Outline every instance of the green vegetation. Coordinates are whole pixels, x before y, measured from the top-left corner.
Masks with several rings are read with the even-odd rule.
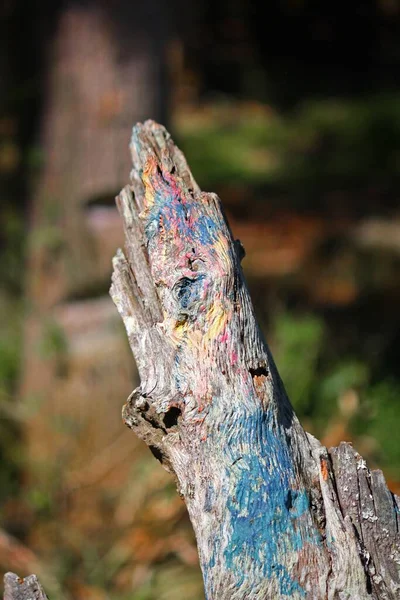
[[[400,479],[400,451],[397,433],[400,429],[400,413],[398,409],[400,394],[400,383],[389,375],[378,383],[372,383],[373,376],[371,367],[367,363],[349,356],[336,355],[329,351],[331,336],[322,318],[306,314],[296,315],[290,312],[284,312],[276,317],[273,335],[273,349],[276,362],[289,396],[299,417],[316,436],[323,439],[331,424],[340,421],[347,439],[354,442],[354,446],[364,453],[366,459],[374,466],[384,469],[387,475],[396,480]]]
[[[183,150],[190,159],[191,167],[203,186],[210,189],[215,185],[239,183],[243,184],[276,186],[295,193],[315,192],[330,184],[337,186],[363,186],[372,182],[388,184],[388,178],[398,178],[400,174],[400,98],[396,93],[349,100],[341,99],[309,100],[292,112],[280,115],[271,108],[249,104],[239,107],[226,102],[211,106],[197,115],[188,114],[180,117],[176,124],[177,133]]]
[[[17,477],[21,462],[21,450],[18,437],[18,430],[13,412],[13,404],[15,400],[15,394],[18,383],[21,365],[22,333],[22,315],[21,302],[5,293],[0,288],[0,504],[16,494],[18,487]]]

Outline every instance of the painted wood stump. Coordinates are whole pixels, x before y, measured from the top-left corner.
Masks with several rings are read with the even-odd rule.
[[[303,430],[291,406],[265,340],[258,327],[240,264],[244,253],[241,243],[233,238],[217,195],[200,191],[180,150],[176,147],[167,131],[153,121],[134,126],[131,147],[133,161],[132,184],[125,187],[117,199],[126,234],[126,252],[119,251],[115,257],[111,295],[123,320],[140,374],[141,386],[132,393],[123,411],[124,421],[146,442],[155,456],[175,477],[195,530],[207,600],[229,600],[290,598],[297,599],[392,599],[400,597],[400,551],[398,499],[388,490],[381,471],[370,471],[361,457],[346,442],[329,451]]]

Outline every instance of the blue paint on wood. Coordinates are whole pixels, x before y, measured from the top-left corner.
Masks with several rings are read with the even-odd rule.
[[[161,225],[167,234],[172,231],[178,234],[179,238],[198,243],[203,247],[211,247],[220,236],[221,228],[221,223],[214,221],[211,217],[202,214],[195,217],[196,211],[190,211],[193,199],[186,200],[179,194],[177,190],[173,190],[159,175],[158,180],[153,180],[153,183],[156,187],[153,194],[153,204],[150,210],[145,228],[145,232],[148,240],[153,239],[160,231]]]
[[[196,224],[196,233],[201,245],[204,246],[210,246],[214,244],[220,234],[220,224],[216,222],[208,216],[202,215],[197,219]]]
[[[309,501],[306,491],[298,488],[296,475],[283,428],[277,422],[271,411],[264,412],[261,408],[252,414],[235,415],[238,420],[233,429],[231,423],[228,430],[237,432],[237,437],[229,439],[227,446],[239,459],[227,474],[229,480],[233,481],[234,489],[230,489],[227,499],[227,507],[230,514],[231,531],[228,545],[224,551],[225,567],[234,573],[238,586],[243,585],[246,578],[253,575],[242,572],[243,556],[249,557],[254,571],[266,578],[276,576],[282,596],[289,596],[295,592],[303,596],[305,592],[298,582],[292,579],[283,559],[287,553],[297,552],[303,548],[304,544],[320,544],[321,540],[312,528],[300,526],[300,521],[309,509]],[[220,431],[221,435],[230,434],[226,431]]]

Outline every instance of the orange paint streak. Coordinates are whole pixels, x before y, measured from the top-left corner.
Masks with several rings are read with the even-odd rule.
[[[321,459],[321,470],[322,476],[324,481],[327,481],[329,473],[328,468],[327,462],[325,459]]]

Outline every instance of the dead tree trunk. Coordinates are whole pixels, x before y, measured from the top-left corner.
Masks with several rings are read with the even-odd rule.
[[[240,242],[234,240],[216,195],[200,191],[183,157],[164,128],[150,121],[134,128],[131,148],[134,166],[131,186],[125,187],[116,201],[125,227],[126,253],[119,251],[115,258],[111,294],[123,319],[142,383],[131,395],[123,411],[125,422],[148,444],[153,453],[177,479],[178,489],[185,500],[196,535],[207,599],[212,600],[274,599],[288,597],[295,599],[398,599],[400,592],[399,500],[391,494],[380,471],[370,472],[362,458],[346,443],[328,451],[302,429],[290,404],[268,348],[257,325],[240,264],[243,252]]]

